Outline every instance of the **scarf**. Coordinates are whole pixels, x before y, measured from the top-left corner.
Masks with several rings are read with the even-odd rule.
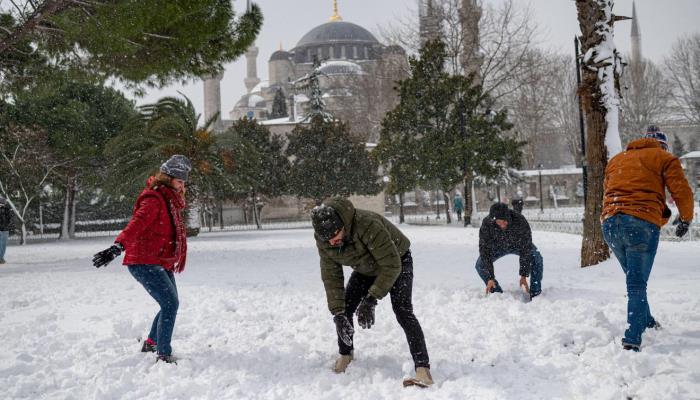
[[[166,186],[159,185],[153,189],[162,195],[167,205],[168,209],[175,231],[175,246],[174,257],[170,258],[164,258],[163,260],[174,263],[173,271],[179,273],[184,270],[186,262],[187,242],[186,228],[182,216],[182,212],[185,206],[184,196],[177,193],[172,189]]]

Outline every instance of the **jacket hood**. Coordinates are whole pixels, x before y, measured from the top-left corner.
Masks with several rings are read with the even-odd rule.
[[[348,199],[340,197],[336,197],[328,199],[323,203],[330,207],[331,207],[339,214],[347,233],[352,232],[352,223],[354,219],[355,215],[355,210],[354,206]]]
[[[663,149],[662,145],[655,139],[651,138],[641,138],[628,143],[626,150],[642,149],[647,148],[656,148]]]
[[[510,223],[512,218],[511,217],[510,211],[507,205],[503,203],[496,203],[491,206],[489,214],[490,220],[494,221],[498,219],[507,221]]]

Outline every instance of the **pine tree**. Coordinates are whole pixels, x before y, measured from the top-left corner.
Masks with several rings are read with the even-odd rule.
[[[318,205],[328,196],[373,195],[381,192],[381,186],[378,182],[378,161],[367,152],[364,143],[351,138],[348,127],[345,123],[336,120],[332,121],[325,120],[321,115],[315,115],[308,125],[298,125],[288,137],[289,143],[285,154],[292,160],[290,178],[290,193],[302,197],[314,199]]]
[[[65,205],[61,236],[62,239],[73,238],[75,229],[75,205],[76,197],[82,188],[99,186],[104,180],[107,164],[103,155],[103,151],[108,141],[120,134],[124,128],[128,120],[136,114],[134,104],[116,90],[100,85],[76,81],[66,74],[55,74],[52,81],[35,82],[33,90],[20,92],[14,99],[17,111],[13,119],[15,123],[32,130],[37,129],[47,131],[49,148],[55,159],[68,160],[53,171],[52,178],[54,186],[63,190],[65,197]]]
[[[279,196],[287,192],[290,164],[283,151],[284,140],[281,136],[271,134],[268,128],[254,120],[243,118],[234,123],[232,127],[217,138],[221,147],[235,164],[231,171],[231,180],[239,191],[244,192],[253,200],[253,209],[254,219],[258,228],[261,229],[260,211],[262,207],[257,200],[260,195],[270,198]]]
[[[281,88],[278,88],[276,92],[274,97],[273,102],[271,113],[271,119],[283,118],[288,116],[287,105],[286,98]]]
[[[7,69],[17,69],[17,60],[29,65],[33,61],[22,57],[26,44],[31,44],[32,51],[45,56],[50,65],[78,69],[100,78],[117,77],[131,85],[161,86],[186,79],[220,71],[225,63],[235,60],[253,43],[262,25],[262,14],[257,4],[237,19],[230,1],[212,0],[170,0],[166,2],[158,0],[142,0],[138,1],[116,0],[71,1],[65,0],[18,0],[0,16],[0,80],[13,79],[13,75],[4,74]]]
[[[326,111],[326,107],[322,91],[320,87],[319,77],[324,74],[320,70],[320,62],[317,56],[314,60],[312,71],[305,76],[299,79],[295,84],[295,88],[307,91],[309,99],[307,113],[305,114],[304,121],[307,122],[312,121],[314,118],[319,117],[325,121],[329,121],[333,120],[333,116]]]
[[[472,77],[450,76],[443,68],[446,56],[444,44],[440,40],[427,42],[420,52],[419,57],[409,59],[411,77],[399,83],[400,104],[384,118],[383,130],[378,148],[380,157],[393,176],[392,170],[397,167],[402,171],[415,171],[410,175],[396,173],[396,179],[405,179],[407,184],[419,183],[424,186],[442,189],[444,193],[451,191],[458,183],[478,175],[487,179],[494,178],[504,173],[507,167],[518,165],[521,157],[520,150],[522,143],[508,137],[504,134],[513,126],[507,122],[507,115],[505,111],[495,113],[489,110],[489,99],[482,91],[481,86],[474,84]]]

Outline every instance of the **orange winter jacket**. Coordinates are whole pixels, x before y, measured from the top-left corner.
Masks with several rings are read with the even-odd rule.
[[[650,138],[644,138],[630,142],[625,151],[615,156],[609,161],[605,172],[603,210],[601,216],[601,221],[618,213],[630,215],[654,224],[660,227],[667,223],[670,216],[670,212],[663,213],[666,208],[666,187],[669,190],[677,205],[682,220],[688,222],[692,221],[694,203],[692,191],[686,179],[678,158],[663,149],[657,140]]]

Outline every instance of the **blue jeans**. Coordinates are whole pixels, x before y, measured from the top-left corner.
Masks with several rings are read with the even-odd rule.
[[[543,258],[537,248],[533,244],[531,253],[533,264],[531,267],[530,280],[530,292],[533,296],[538,296],[541,292],[541,281],[543,277]],[[488,282],[489,273],[486,268],[480,256],[476,262],[475,269],[485,284]],[[494,254],[493,260],[494,262],[506,255],[521,255],[516,251],[499,251]],[[497,280],[493,292],[501,292],[503,291]]]
[[[646,328],[655,326],[655,321],[651,314],[647,298],[647,284],[657,250],[659,238],[659,228],[653,224],[625,214],[617,214],[603,221],[602,227],[605,240],[612,250],[619,262],[626,276],[627,296],[628,296],[627,317],[628,327],[625,332],[624,343],[640,346],[643,332]]]
[[[9,231],[0,231],[0,260],[4,260],[4,257],[8,239],[9,233]]]
[[[161,308],[155,317],[148,337],[157,343],[157,351],[158,355],[171,355],[172,349],[170,344],[173,331],[179,303],[177,290],[173,273],[166,270],[160,265],[128,265],[129,271],[139,283],[141,283],[151,296],[157,301]]]

